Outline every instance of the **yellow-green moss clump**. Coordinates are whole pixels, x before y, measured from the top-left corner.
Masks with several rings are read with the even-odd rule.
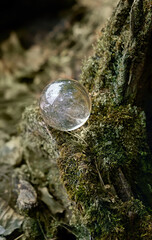
[[[148,192],[149,184],[152,184],[151,179],[145,178],[145,175],[151,167],[151,158],[145,138],[145,119],[144,114],[135,107],[128,106],[124,106],[106,110],[103,114],[91,116],[89,126],[81,130],[77,131],[77,141],[75,141],[75,135],[61,145],[61,155],[59,161],[59,165],[62,172],[62,177],[66,188],[71,198],[76,202],[82,217],[82,221],[90,231],[92,235],[96,239],[107,239],[111,237],[121,237],[125,239],[127,229],[131,223],[131,218],[142,218],[146,215],[146,210],[141,201],[145,195],[145,200],[151,204],[150,193]],[[136,234],[135,229],[129,233],[132,238]],[[140,200],[136,200],[137,196]],[[138,234],[142,234],[142,230]],[[140,209],[141,204],[143,207]]]

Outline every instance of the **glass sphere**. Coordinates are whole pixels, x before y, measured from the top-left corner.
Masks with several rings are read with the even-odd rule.
[[[45,122],[50,126],[56,129],[64,131],[71,131],[76,129],[80,127],[86,122],[89,117],[91,110],[91,101],[88,93],[86,89],[77,81],[69,79],[60,79],[53,82],[46,86],[46,88],[44,89],[40,98],[40,108],[42,116]]]

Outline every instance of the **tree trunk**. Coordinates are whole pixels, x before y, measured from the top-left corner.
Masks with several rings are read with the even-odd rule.
[[[104,29],[103,29],[96,45],[94,55],[87,60],[83,67],[81,82],[84,84],[90,93],[92,100],[92,113],[89,120],[84,126],[70,134],[67,132],[62,132],[49,128],[50,136],[43,124],[40,124],[41,118],[37,107],[34,106],[27,109],[24,114],[21,126],[24,137],[28,143],[30,138],[35,144],[35,148],[48,155],[50,159],[57,159],[62,180],[75,209],[72,214],[72,220],[68,223],[71,229],[75,228],[77,239],[92,239],[97,240],[106,239],[151,239],[152,235],[152,217],[151,213],[152,201],[152,175],[151,134],[152,108],[151,101],[152,88],[151,84],[152,74],[151,68],[152,44],[152,5],[151,0],[121,0],[111,18]],[[27,160],[31,157],[26,156]]]

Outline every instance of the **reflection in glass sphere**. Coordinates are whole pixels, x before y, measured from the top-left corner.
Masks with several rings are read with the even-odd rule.
[[[69,131],[74,130],[80,127],[86,122],[89,117],[91,110],[91,102],[88,93],[84,87],[77,81],[70,79],[60,79],[53,82],[46,86],[46,87],[43,91],[40,100],[40,107],[41,113],[45,122],[52,127],[59,130],[65,131]]]

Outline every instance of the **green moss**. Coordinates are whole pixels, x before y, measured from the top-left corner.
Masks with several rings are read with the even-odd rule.
[[[36,219],[28,217],[24,222],[23,227],[23,229],[26,239],[36,240],[34,239],[40,238],[42,239],[43,237],[40,230],[39,225]]]
[[[146,168],[151,169],[151,156],[146,142],[145,125],[145,117],[143,113],[135,107],[128,106],[124,106],[106,109],[103,108],[103,114],[98,115],[95,113],[91,117],[89,127],[77,131],[78,136],[83,136],[83,140],[87,143],[82,146],[79,142],[73,142],[73,136],[71,136],[71,141],[63,144],[61,154],[59,161],[59,165],[62,172],[62,177],[67,190],[70,195],[71,199],[75,201],[80,209],[82,220],[90,230],[95,239],[101,239],[106,236],[108,237],[113,236],[117,237],[123,235],[127,228],[129,219],[127,210],[126,212],[120,211],[120,205],[122,205],[122,209],[125,208],[122,202],[126,193],[126,197],[125,201],[131,201],[132,206],[135,207],[134,200],[130,200],[132,195],[131,189],[127,190],[123,193],[117,189],[126,187],[118,173],[121,168],[127,181],[133,188],[137,196],[139,194],[138,189],[141,184],[140,175],[144,176],[144,172],[148,173]],[[142,178],[142,186],[148,186],[146,180]],[[143,194],[144,194],[150,197],[150,192],[145,190]],[[137,210],[133,210],[139,217],[140,215]],[[141,171],[138,170],[140,166]],[[151,179],[148,180],[152,183]]]
[[[83,84],[87,86],[90,91],[94,91],[98,92],[99,90],[103,91],[103,89],[107,89],[110,91],[112,102],[117,104],[121,102],[122,98],[122,94],[124,85],[125,84],[124,71],[127,65],[127,61],[124,66],[123,55],[125,53],[125,49],[128,43],[128,37],[130,24],[129,21],[129,16],[130,6],[126,0],[124,3],[120,3],[117,10],[107,24],[107,26],[102,31],[101,36],[98,40],[95,49],[95,55],[89,58],[87,62],[84,63],[82,74],[82,80]]]
[[[138,1],[134,4],[133,1],[120,1],[116,10],[104,29],[102,30],[100,38],[98,40],[94,50],[95,51],[94,56],[90,57],[85,63],[82,70],[82,83],[87,86],[90,92],[94,92],[102,91],[105,89],[109,91],[111,96],[111,100],[112,104],[118,105],[124,103],[133,103],[136,98],[139,81],[142,81],[143,77],[144,64],[148,49],[151,36],[151,22],[152,16],[151,5],[150,0],[143,1]],[[141,22],[145,22],[142,26]]]

